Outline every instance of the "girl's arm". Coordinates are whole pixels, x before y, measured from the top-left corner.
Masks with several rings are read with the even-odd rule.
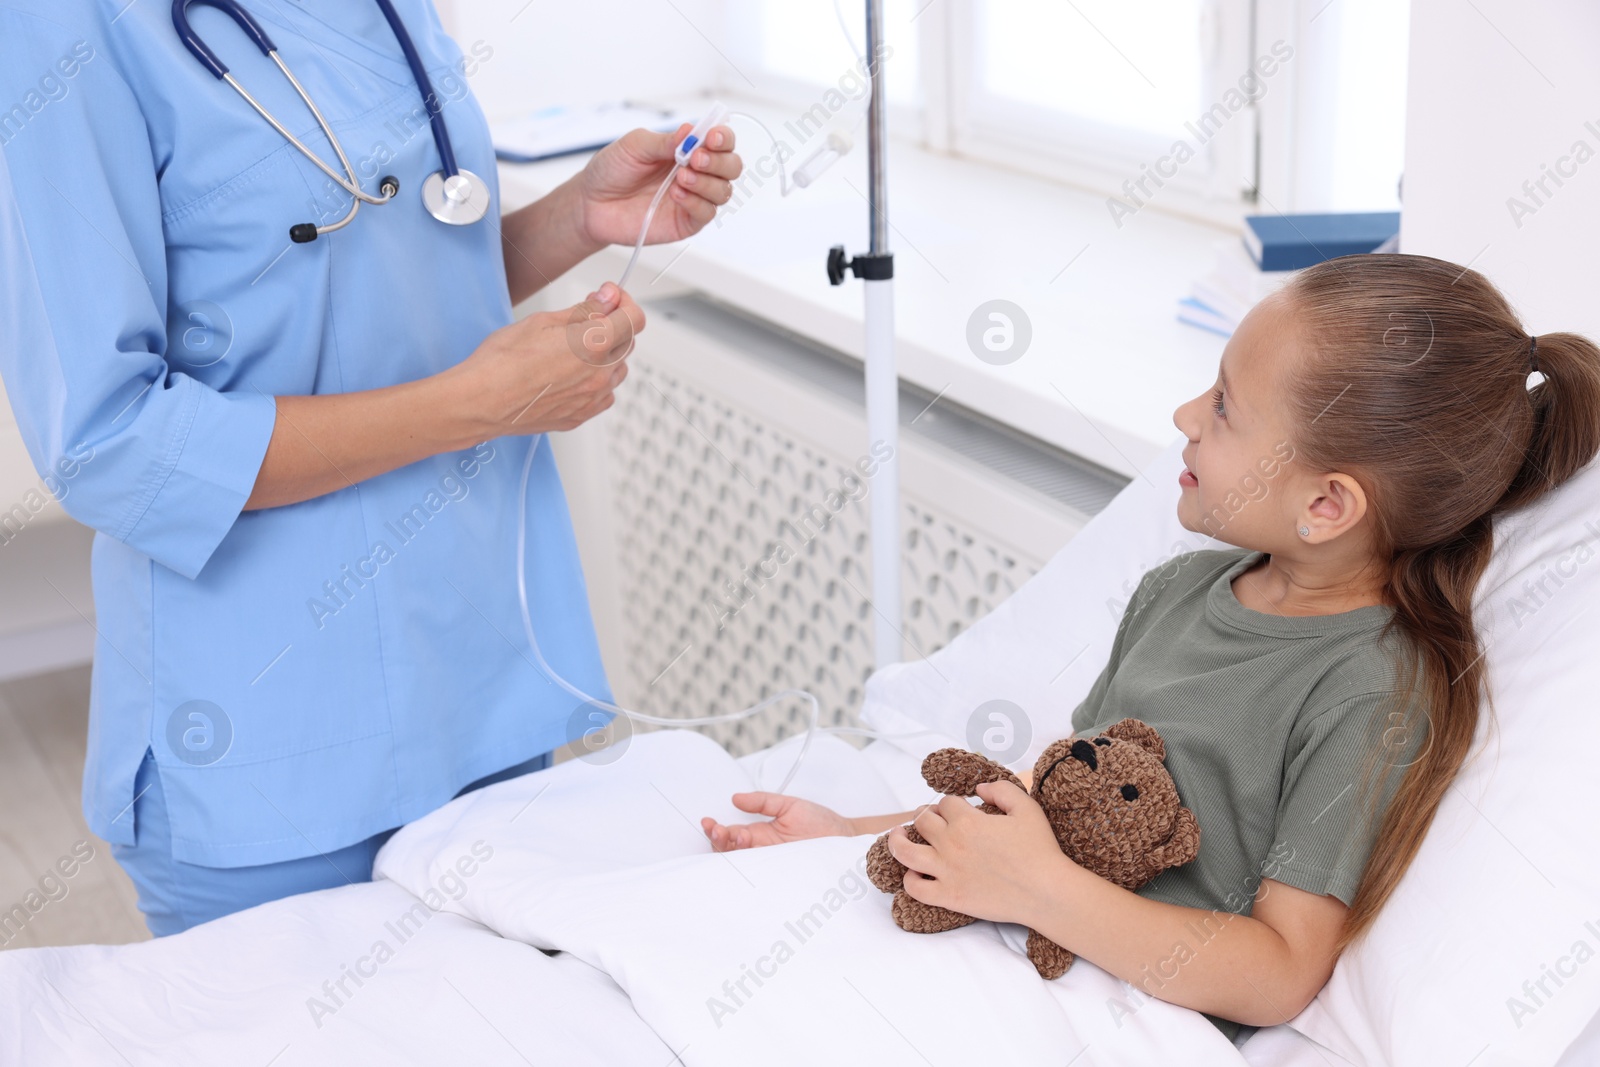
[[[1167,904],[1138,896],[1077,865],[1061,852],[1041,807],[1008,781],[979,785],[979,796],[1001,808],[1003,815],[985,815],[960,798],[947,798],[916,817],[915,826],[929,844],[913,844],[901,830],[890,834],[890,852],[909,868],[904,886],[912,898],[986,919],[1022,923],[1159,999],[1250,1025],[1274,1025],[1297,1015],[1325,984],[1337,959],[1333,951],[1347,908],[1341,901],[1263,878],[1251,917]]]
[[[920,813],[922,807],[905,812],[880,815],[855,817],[846,820],[851,828],[851,836],[858,836],[868,834],[877,834],[912,821]]]
[[[927,805],[911,811],[877,816],[863,816],[847,820],[853,828],[853,836],[868,834],[875,834],[912,821]],[[1032,770],[1015,772],[1026,788],[1031,789]]]
[[[1337,961],[1332,949],[1348,909],[1338,898],[1310,893],[1271,879],[1263,879],[1250,916],[1178,906],[1144,898],[1099,877],[1061,856],[1060,880],[1025,921],[1027,925],[1148,994],[1169,1002],[1253,1026],[1275,1026],[1301,1013],[1327,981]]]
[[[839,815],[823,805],[797,797],[769,792],[744,792],[731,795],[734,806],[745,812],[770,816],[768,821],[724,826],[708,816],[701,819],[702,828],[715,852],[766,846],[824,836],[857,836],[870,833],[874,834],[911,820],[921,809],[897,814],[851,818]]]
[[[734,805],[743,811],[772,816],[769,822],[726,826],[708,817],[702,818],[702,828],[716,851],[729,851],[821,836],[857,836],[880,833],[913,820],[926,806],[904,812],[873,816],[843,817],[816,803],[785,795],[765,792],[735,793],[732,798]],[[1018,777],[1031,789],[1031,771],[1018,772]]]

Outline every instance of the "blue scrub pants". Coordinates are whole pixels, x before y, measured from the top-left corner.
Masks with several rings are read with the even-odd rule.
[[[139,906],[153,935],[158,937],[181,932],[192,926],[264,903],[296,894],[371,880],[372,864],[379,849],[398,828],[386,830],[353,845],[332,852],[270,864],[233,868],[215,868],[179,862],[172,857],[169,819],[157,764],[148,751],[136,777],[134,810],[137,842],[134,846],[111,844],[112,855],[136,885]],[[548,753],[478,780],[461,789],[459,795],[523,774],[549,768],[554,753]]]

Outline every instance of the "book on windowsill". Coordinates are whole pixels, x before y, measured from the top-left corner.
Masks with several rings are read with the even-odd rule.
[[[1243,245],[1259,268],[1266,272],[1292,271],[1345,255],[1370,253],[1399,233],[1400,212],[1343,212],[1306,214],[1246,216],[1243,234]]]
[[[1190,294],[1178,301],[1177,316],[1180,321],[1226,337],[1231,335],[1245,315],[1259,301],[1285,284],[1296,272],[1264,272],[1259,269],[1239,242],[1229,237],[1214,241],[1214,260],[1211,270],[1193,283]]]

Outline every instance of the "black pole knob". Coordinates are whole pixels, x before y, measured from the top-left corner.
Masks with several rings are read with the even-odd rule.
[[[836,286],[843,284],[850,265],[848,255],[843,245],[836,245],[829,250],[827,261],[827,273],[831,285]]]

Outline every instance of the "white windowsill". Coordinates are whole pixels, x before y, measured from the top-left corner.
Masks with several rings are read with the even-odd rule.
[[[889,159],[891,247],[896,257],[897,365],[901,378],[1131,478],[1175,438],[1172,410],[1213,382],[1224,339],[1176,321],[1176,302],[1212,263],[1214,242],[1228,231],[1147,208],[1115,227],[1102,196],[895,141]],[[843,244],[852,256],[868,249],[865,138],[859,138],[855,151],[810,188],[782,198],[775,177],[687,244],[647,248],[629,288],[643,300],[675,283],[698,290],[857,358],[862,356],[863,284],[851,277],[838,289],[828,286],[824,263],[829,245]],[[1033,338],[1023,358],[997,367],[977,359],[966,340],[968,319],[979,305],[997,298],[1017,303],[1031,319]],[[583,167],[585,156],[528,165],[501,165],[502,207],[508,213],[540,196]],[[590,288],[618,277],[632,249],[608,249],[576,269],[573,278]],[[770,153],[770,143],[752,123],[734,122],[748,168]],[[728,102],[747,107],[787,139],[781,109]],[[815,141],[798,148],[803,159]]]

